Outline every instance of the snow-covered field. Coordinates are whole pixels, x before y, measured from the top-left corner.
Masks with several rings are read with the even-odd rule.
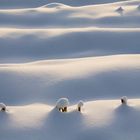
[[[140,140],[140,135],[139,131],[140,129],[140,0],[130,0],[128,1],[118,0],[30,0],[0,0],[0,101],[7,105],[6,112],[0,111],[0,140],[92,140]],[[67,112],[59,112],[55,106],[58,98],[68,98],[70,103]],[[77,109],[77,103],[81,100],[85,102],[80,113]],[[122,105],[120,98],[127,95],[128,99],[127,105]]]

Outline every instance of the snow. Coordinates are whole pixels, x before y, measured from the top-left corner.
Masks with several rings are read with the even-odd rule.
[[[17,139],[24,140],[83,140],[87,139],[100,140],[139,140],[140,136],[139,132],[140,128],[140,71],[140,10],[140,0],[46,0],[0,0],[0,103],[0,109],[6,108],[6,111],[0,111],[0,140],[13,140]],[[82,107],[79,113],[78,107]]]
[[[6,105],[4,103],[0,103],[0,107],[1,111],[5,111],[6,109]]]
[[[122,104],[125,104],[126,106],[127,102],[127,97],[125,96],[124,95],[121,99]]]
[[[80,107],[84,106],[84,103],[81,99],[78,103],[78,107]]]
[[[94,5],[90,5],[79,7],[73,7],[58,3],[53,3],[38,7],[34,8],[16,9],[0,9],[0,26],[7,28],[13,28],[17,27],[21,29],[24,28],[28,29],[29,28],[36,28],[34,29],[43,28],[74,28],[80,28],[84,27],[85,28],[90,27],[111,28],[138,28],[140,27],[139,12],[136,7],[139,5],[139,0],[135,1],[135,4],[132,0],[123,2]],[[119,15],[118,15],[115,10],[119,7],[123,7],[125,10],[123,17]],[[32,24],[32,21],[34,21],[34,24]],[[53,7],[54,8],[49,8],[49,7]]]
[[[126,138],[124,139],[132,138],[139,139],[139,132],[140,124],[139,120],[140,112],[140,99],[130,99],[128,106],[122,106],[119,100],[105,100],[86,102],[85,105],[84,110],[81,114],[75,111],[75,106],[70,106],[70,109],[68,113],[60,113],[52,108],[54,107],[49,106],[45,104],[35,104],[27,105],[19,107],[11,106],[8,107],[9,112],[5,113],[7,114],[0,113],[1,119],[0,118],[1,127],[0,125],[1,131],[0,130],[1,139],[5,140],[8,139],[13,140],[20,137],[22,140],[27,139],[36,139],[34,140],[43,139],[52,139],[54,140],[67,138],[69,140],[73,139],[74,140],[80,139],[84,140],[85,138],[100,139],[102,140],[105,139],[111,140],[113,138],[117,139],[121,139]]]
[[[69,100],[66,98],[61,98],[57,101],[56,106],[57,108],[61,108],[68,107],[69,103]]]

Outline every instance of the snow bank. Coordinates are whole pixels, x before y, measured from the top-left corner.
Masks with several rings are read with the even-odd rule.
[[[84,102],[81,100],[79,101],[77,107],[78,105],[78,111],[81,112],[81,108],[84,106]]]
[[[76,59],[51,60],[39,61],[30,63],[16,64],[0,64],[0,85],[1,93],[0,100],[6,103],[15,105],[19,103],[27,103],[42,102],[52,104],[56,103],[56,100],[62,97],[67,97],[72,103],[77,102],[81,99],[87,100],[96,99],[101,99],[105,97],[108,98],[119,98],[124,94],[129,97],[139,97],[140,85],[139,87],[140,79],[140,57],[137,53],[137,55],[117,55],[97,57],[82,58]]]

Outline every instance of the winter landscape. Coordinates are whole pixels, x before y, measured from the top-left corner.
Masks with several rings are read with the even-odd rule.
[[[49,0],[0,0],[0,103],[0,140],[140,140],[140,46],[140,0]]]

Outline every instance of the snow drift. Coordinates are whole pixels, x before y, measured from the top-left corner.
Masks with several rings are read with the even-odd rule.
[[[75,140],[82,139],[80,140],[91,139],[99,139],[103,140],[105,139],[112,140],[112,138],[119,139],[126,139],[133,138],[137,140],[139,139],[139,135],[140,121],[139,119],[140,115],[140,99],[132,99],[128,101],[128,106],[121,106],[120,100],[106,100],[87,102],[85,103],[84,110],[82,113],[75,111],[76,106],[70,106],[70,109],[68,113],[61,113],[55,110],[50,106],[42,104],[34,104],[18,107],[12,106],[8,106],[9,112],[5,113],[0,112],[0,130],[1,139],[6,140],[13,140],[20,137],[21,140],[30,139],[38,140],[39,139],[43,140],[46,139],[54,139],[52,140],[65,139],[67,135],[67,140]]]
[[[1,43],[0,50],[0,63],[21,62],[26,62],[47,59],[54,59],[77,58],[82,57],[110,55],[125,54],[140,54],[140,43],[139,39],[140,35],[140,29],[108,29],[88,28],[80,29],[82,28],[77,28],[75,29],[34,29],[30,30],[26,29],[0,29],[0,45]]]
[[[13,140],[17,139],[24,140],[86,140],[92,139],[97,140],[122,140],[126,139],[139,140],[140,136],[139,132],[140,126],[140,85],[140,27],[140,0],[120,1],[116,0],[34,0],[0,0],[0,101],[6,104],[0,104],[0,108],[5,107],[7,111],[0,111],[0,140]],[[68,102],[61,98],[66,96],[70,102],[68,109],[64,114],[56,110],[56,103],[60,106],[67,107]],[[82,106],[84,100],[84,106],[81,112],[78,111],[78,105]],[[62,102],[57,102],[59,98]],[[126,97],[123,96],[128,96],[128,102]]]
[[[129,97],[139,97],[139,93],[140,87],[139,88],[140,76],[140,55],[114,55],[112,56],[96,57],[65,60],[55,60],[41,61],[32,63],[14,64],[0,64],[0,85],[1,93],[0,100],[6,103],[17,104],[19,103],[24,104],[29,103],[42,102],[51,104],[55,104],[56,100],[62,97],[67,97],[72,103],[76,103],[80,100],[87,100],[109,98],[119,98],[125,95]]]

